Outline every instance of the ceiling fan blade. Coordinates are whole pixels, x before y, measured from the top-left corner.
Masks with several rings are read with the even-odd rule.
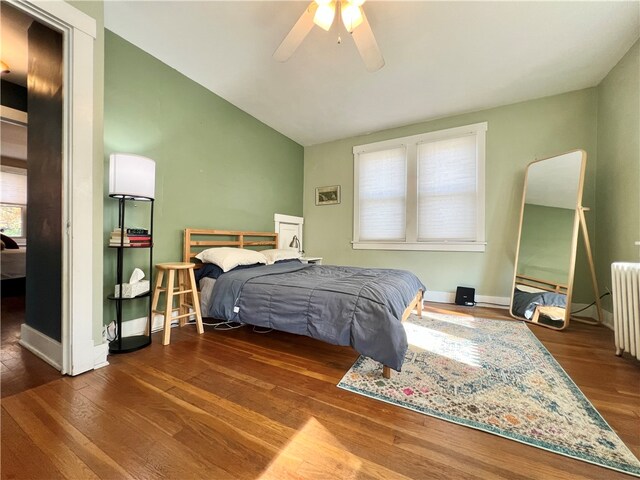
[[[316,2],[312,1],[287,35],[273,55],[273,57],[276,61],[283,62],[287,61],[293,54],[314,26],[313,18],[318,7]]]
[[[352,35],[354,41],[367,70],[371,72],[377,71],[383,67],[385,63],[368,21],[361,7],[360,8],[363,20],[361,24],[353,30]]]

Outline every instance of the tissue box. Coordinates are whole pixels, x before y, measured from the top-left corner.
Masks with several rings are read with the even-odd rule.
[[[150,289],[150,284],[148,280],[142,280],[135,283],[126,283],[122,284],[122,298],[132,298],[141,294],[148,292]],[[120,297],[120,285],[115,285],[114,296],[116,297]]]

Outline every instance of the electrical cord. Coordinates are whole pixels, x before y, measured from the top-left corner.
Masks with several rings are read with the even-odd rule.
[[[207,322],[203,322],[203,325],[210,326],[214,327],[214,330],[224,331],[236,329],[246,326],[247,325],[238,322],[228,321],[222,321],[224,322],[213,323]],[[253,326],[253,332],[260,334],[266,334],[272,332],[273,330],[272,328],[268,328],[256,326]],[[196,324],[195,320],[190,320],[186,323],[191,324]]]
[[[224,331],[229,330],[237,329],[246,325],[238,322],[228,321],[216,322],[218,323],[204,322],[203,320],[203,325],[214,327],[214,330]],[[194,319],[187,322],[189,324],[195,324],[196,320]]]
[[[592,303],[580,309],[575,311],[571,311],[571,315],[576,314],[574,313],[579,313],[587,309],[596,304],[596,301],[593,301]],[[600,296],[599,299],[601,299],[609,295],[611,295],[611,292],[606,292]]]

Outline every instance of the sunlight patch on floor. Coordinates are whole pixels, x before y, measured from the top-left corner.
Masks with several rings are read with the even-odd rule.
[[[443,311],[443,313],[436,313],[431,311],[426,314],[423,314],[423,318],[429,318],[440,321],[462,326],[469,328],[474,329],[478,328],[478,323],[476,319],[473,315],[466,314],[462,314],[454,313]]]
[[[431,352],[436,354],[470,366],[479,368],[481,366],[477,346],[471,340],[449,334],[425,327],[406,322],[405,327],[409,346]]]
[[[315,418],[311,417],[295,434],[260,476],[260,480],[275,479],[327,477],[325,478],[356,479],[363,463],[354,455],[349,452],[334,435]]]
[[[475,316],[471,313],[464,313],[458,310],[444,307],[437,307],[432,305],[428,305],[430,306],[424,308],[423,315],[436,315],[439,313],[443,315],[449,315],[449,316],[453,315],[457,317],[472,318]],[[424,313],[426,310],[426,314]]]

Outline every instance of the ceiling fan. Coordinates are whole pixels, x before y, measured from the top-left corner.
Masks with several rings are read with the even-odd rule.
[[[275,61],[284,62],[290,58],[311,30],[315,24],[327,31],[331,28],[337,11],[339,12],[346,30],[350,33],[368,71],[373,72],[383,67],[385,63],[370,26],[361,6],[366,0],[314,0],[305,10],[273,55]]]

